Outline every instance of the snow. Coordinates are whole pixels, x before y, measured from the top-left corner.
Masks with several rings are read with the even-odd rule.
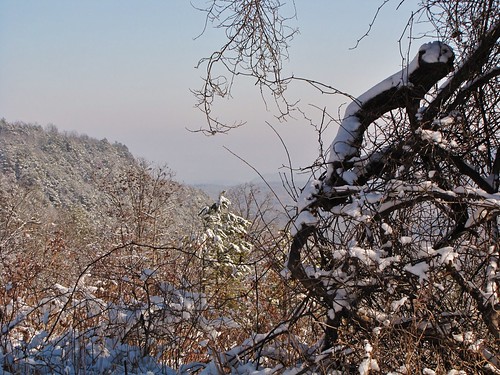
[[[436,62],[447,63],[453,57],[453,53],[451,48],[445,44],[438,41],[433,41],[425,44],[420,47],[419,52],[424,52],[422,56],[421,55],[421,60],[427,63],[438,63]]]
[[[304,187],[298,199],[297,204],[297,208],[299,212],[306,208],[314,201],[315,197],[319,192],[322,183],[318,180],[312,180]]]
[[[316,197],[320,190],[321,186],[321,182],[318,180],[309,181],[303,189],[297,201],[297,209],[299,214],[292,224],[291,231],[292,236],[295,236],[303,227],[310,226],[314,226],[318,223],[318,218],[313,214],[312,214],[308,208],[310,204],[315,202]]]
[[[351,298],[350,294],[347,290],[343,288],[339,288],[336,292],[333,303],[333,309],[335,313],[339,312],[345,308],[349,308],[350,306],[350,302]]]
[[[459,256],[459,254],[455,252],[453,247],[446,247],[436,250],[436,251],[440,256],[440,260],[439,260],[441,264],[449,264],[449,263],[453,264],[454,260]]]
[[[423,140],[437,144],[442,144],[443,142],[443,137],[441,133],[442,132],[425,129],[423,129],[419,128],[421,129],[416,129],[418,130],[417,134],[420,134]]]
[[[362,262],[367,265],[371,265],[372,264],[376,261],[378,261],[379,257],[377,253],[374,250],[370,249],[366,249],[356,246],[354,246],[349,249],[349,252],[350,256],[358,259]]]
[[[397,256],[387,257],[378,259],[379,266],[378,267],[379,271],[382,271],[387,267],[391,265],[396,262],[398,262],[400,261],[400,257],[399,255]]]
[[[499,290],[497,280],[500,276],[498,272],[498,259],[495,257],[491,257],[488,266],[486,270],[486,285],[484,294],[484,298],[488,300],[486,301],[493,306],[499,303],[499,293],[498,295]]]
[[[381,224],[382,229],[383,229],[385,234],[388,235],[392,234],[393,232],[393,231],[392,227],[388,224],[384,222],[384,223]]]
[[[371,344],[367,341],[365,341],[365,346],[364,348],[366,353],[371,353],[373,350],[373,348]]]
[[[400,238],[400,243],[403,244],[403,245],[412,243],[413,240],[412,237],[407,236],[403,236],[401,237]]]
[[[358,178],[358,174],[356,172],[348,170],[349,171],[342,171],[340,174],[341,178],[349,185],[353,185],[357,179]]]
[[[427,273],[426,273],[429,269],[429,265],[425,262],[420,262],[414,265],[405,265],[404,270],[415,275],[419,277],[420,283],[421,283],[428,278]]]
[[[453,149],[459,145],[454,140],[448,141],[444,139],[443,135],[440,131],[434,130],[418,128],[415,133],[420,136],[422,140],[426,141],[444,149],[448,148]]]
[[[361,124],[357,117],[348,113],[352,111],[354,112],[355,107],[357,111],[360,107],[357,102],[354,102],[347,108],[345,117],[341,124],[337,134],[332,144],[329,159],[329,163],[332,163],[344,160],[349,156],[353,156],[356,152],[357,148],[353,146],[352,141],[355,136],[357,131]],[[331,174],[331,170],[329,174]]]
[[[291,231],[292,236],[295,236],[298,232],[300,230],[304,227],[317,225],[319,219],[310,212],[311,211],[305,210],[301,212],[295,220],[292,226],[290,231]]]
[[[393,301],[391,304],[391,310],[395,312],[396,311],[402,306],[405,304],[409,297],[405,296],[400,299],[401,300]]]
[[[432,123],[433,125],[441,127],[448,127],[452,125],[456,122],[456,115],[454,114],[452,114],[439,119],[435,119]]]
[[[368,375],[370,372],[370,370],[378,371],[380,370],[377,361],[373,359],[367,358],[365,358],[359,366],[358,370],[360,375]]]
[[[373,348],[371,344],[370,344],[368,340],[365,340],[364,344],[365,356],[364,360],[361,363],[358,368],[358,371],[360,375],[368,375],[371,371],[369,370],[380,371],[380,369],[376,360],[372,358],[371,354],[373,350]]]
[[[358,152],[355,143],[361,124],[357,114],[363,104],[369,101],[382,93],[398,87],[406,86],[410,84],[409,79],[412,73],[419,68],[420,63],[447,63],[454,56],[451,48],[445,44],[438,41],[435,41],[421,45],[418,53],[408,66],[385,79],[368,90],[358,97],[348,105],[345,111],[344,117],[336,136],[331,145],[330,150],[328,175],[333,174],[332,164],[350,159]],[[350,176],[351,181],[353,176]]]

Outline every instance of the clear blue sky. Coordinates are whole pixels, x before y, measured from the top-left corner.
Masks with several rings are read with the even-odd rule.
[[[316,134],[303,118],[280,124],[263,104],[257,89],[248,82],[236,87],[233,100],[218,107],[221,117],[230,121],[247,121],[247,125],[226,135],[208,138],[198,133],[189,133],[186,128],[196,129],[204,125],[204,116],[194,105],[196,100],[189,90],[200,87],[203,70],[195,69],[198,60],[219,47],[224,41],[222,33],[213,30],[197,39],[203,28],[204,14],[194,9],[188,0],[42,0],[0,0],[0,117],[10,122],[21,121],[43,125],[54,124],[62,131],[73,131],[100,139],[105,138],[126,144],[133,154],[159,164],[167,164],[176,174],[178,180],[188,183],[217,182],[244,182],[257,177],[251,169],[225,150],[226,146],[265,174],[277,172],[287,159],[278,139],[265,122],[273,124],[282,136],[288,147],[294,167],[308,166],[317,156]],[[297,18],[290,23],[301,31],[292,42],[286,70],[297,75],[325,82],[357,96],[401,67],[401,60],[398,40],[416,1],[407,1],[396,11],[399,0],[390,1],[383,9],[369,36],[354,50],[350,49],[365,32],[381,0],[296,0]],[[323,96],[305,86],[295,85],[290,88],[291,99],[300,99],[303,106],[316,121],[321,115],[308,104],[325,107],[334,115],[345,99]],[[325,134],[326,144],[334,137],[335,128]],[[410,47],[412,57],[419,47],[419,43]],[[203,0],[195,0],[194,4],[204,4]]]

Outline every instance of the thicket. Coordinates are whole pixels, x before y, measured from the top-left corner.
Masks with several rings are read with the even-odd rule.
[[[225,353],[245,342],[250,346],[262,334],[273,330],[278,322],[286,320],[294,304],[277,272],[283,265],[285,249],[277,229],[263,221],[263,215],[270,216],[275,208],[267,197],[253,185],[241,186],[226,193],[235,199],[235,205],[223,194],[213,203],[201,192],[176,183],[170,169],[155,167],[128,157],[117,162],[109,149],[99,156],[116,162],[96,168],[88,176],[84,160],[78,166],[66,165],[72,158],[60,153],[69,148],[77,151],[97,141],[79,136],[59,134],[56,129],[44,130],[37,126],[2,123],[5,140],[23,133],[24,149],[17,151],[5,148],[0,188],[0,373],[47,373],[166,373],[174,371],[193,371],[212,366],[219,369],[225,361]],[[89,179],[85,188],[97,195],[99,204],[90,207],[63,186],[68,177],[66,171],[76,179],[84,175]],[[47,169],[60,178],[60,185],[48,188],[42,176]],[[58,160],[46,165],[45,159]],[[49,151],[45,143],[54,145]]]
[[[207,21],[224,32],[228,39],[216,52],[200,62],[208,71],[198,94],[199,106],[207,118],[206,133],[226,133],[243,124],[222,123],[214,113],[217,96],[229,97],[234,83],[241,77],[251,77],[269,103],[275,104],[277,119],[304,115],[304,120],[317,128],[320,154],[306,171],[311,177],[297,202],[297,215],[289,227],[293,237],[287,264],[291,278],[302,287],[306,296],[303,315],[312,314],[311,333],[300,372],[355,373],[500,373],[500,336],[499,217],[500,158],[499,73],[500,3],[495,0],[425,0],[418,2],[399,41],[401,52],[418,43],[420,47],[414,57],[402,52],[401,69],[357,97],[343,93],[332,84],[286,74],[285,66],[296,30],[290,26],[293,14],[285,1],[213,1],[206,7]],[[340,95],[350,102],[339,118],[330,108],[322,108],[315,116],[297,100],[290,99],[288,88],[306,84],[326,95]],[[329,148],[323,149],[324,128],[337,125],[338,131]],[[355,46],[360,49],[377,21],[377,15],[390,1],[381,1],[372,24]],[[412,33],[417,25],[424,33]]]

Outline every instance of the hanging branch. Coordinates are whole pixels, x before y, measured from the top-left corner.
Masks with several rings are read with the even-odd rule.
[[[199,61],[197,67],[206,66],[204,82],[201,88],[193,91],[198,101],[197,106],[206,116],[208,128],[198,130],[208,134],[224,133],[244,123],[227,124],[217,118],[212,112],[214,101],[218,98],[225,98],[230,96],[233,82],[236,76],[245,76],[254,78],[261,91],[265,88],[269,89],[274,99],[281,98],[288,81],[281,77],[284,60],[288,59],[288,45],[298,30],[287,25],[291,18],[295,17],[294,13],[288,17],[283,15],[283,8],[285,3],[279,0],[244,1],[238,0],[212,0],[209,6],[200,10],[206,12],[206,24],[211,23],[217,29],[223,29],[228,41],[217,51]],[[289,111],[286,107],[283,112]]]

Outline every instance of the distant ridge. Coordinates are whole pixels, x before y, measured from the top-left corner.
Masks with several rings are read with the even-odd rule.
[[[39,125],[20,123],[8,123],[3,118],[0,122],[0,173],[3,187],[9,184],[18,186],[24,189],[39,191],[49,204],[55,207],[79,207],[92,216],[101,211],[109,199],[102,189],[105,184],[114,184],[113,179],[132,170],[139,170],[144,163],[133,156],[125,145],[118,143],[110,143],[107,139],[98,140],[85,135],[73,133],[59,132],[55,126],[43,127]],[[172,187],[172,195],[169,201],[174,219],[183,222],[198,214],[200,208],[208,202],[208,196],[199,190],[176,182],[167,177]]]
[[[46,130],[39,125],[20,123],[11,124],[1,119],[0,124],[0,166],[2,174],[21,185],[28,188],[37,187],[41,189],[49,201],[56,205],[71,205],[78,203],[89,209],[98,202],[94,178],[98,170],[109,171],[118,168],[129,167],[136,164],[136,160],[125,145],[116,143],[111,145],[106,139],[98,140],[82,135],[60,133],[55,126],[49,126]]]

